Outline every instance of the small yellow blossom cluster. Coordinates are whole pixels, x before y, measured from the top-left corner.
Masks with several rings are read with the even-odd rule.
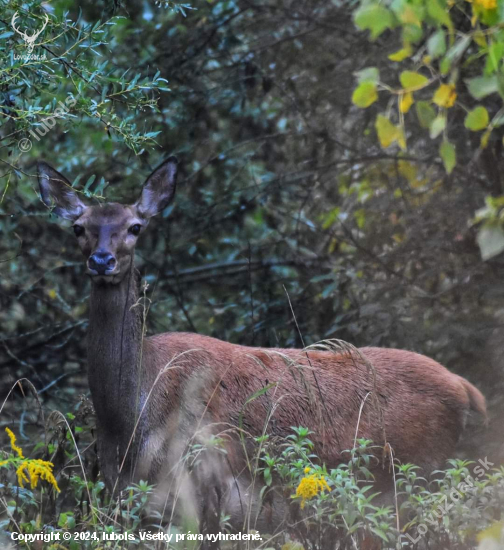
[[[52,472],[53,464],[48,461],[44,461],[40,459],[31,459],[29,460],[24,460],[17,469],[16,472],[20,486],[23,487],[23,482],[30,483],[31,488],[33,489],[37,486],[39,479],[45,480],[49,483],[60,493],[60,490]],[[25,472],[27,472],[29,477],[28,478]]]
[[[11,458],[0,462],[0,467],[9,464],[13,464],[16,468],[17,479],[20,486],[24,488],[24,483],[30,483],[31,489],[35,489],[40,479],[45,480],[54,487],[57,492],[61,492],[52,471],[54,465],[50,462],[39,459],[26,459],[23,454],[22,450],[16,443],[16,438],[13,432],[9,428],[5,428],[10,440],[11,449],[17,456],[11,456]]]
[[[16,445],[16,438],[14,433],[7,427],[5,430],[9,437],[12,450],[17,454],[19,458],[24,458],[22,451],[20,447]]]
[[[301,497],[301,510],[305,507],[306,502],[325,490],[329,491],[331,490],[325,479],[319,474],[311,474],[302,478],[296,490],[296,497]],[[310,468],[305,468],[305,474],[309,474]]]
[[[474,0],[474,4],[486,10],[490,10],[498,8],[497,7],[497,0]]]

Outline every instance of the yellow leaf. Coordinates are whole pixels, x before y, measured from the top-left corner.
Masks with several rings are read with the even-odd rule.
[[[414,25],[418,27],[422,27],[422,23],[414,9],[407,4],[405,8],[402,12],[399,17],[403,24],[409,24]]]
[[[486,529],[478,533],[476,537],[479,543],[485,539],[492,539],[499,542],[504,535],[504,521],[500,521],[495,523]]]
[[[292,541],[285,543],[281,548],[281,550],[304,550],[304,548],[302,544],[296,541]]]
[[[476,43],[478,45],[481,47],[485,48],[487,47],[487,43],[485,34],[481,31],[475,31],[472,36],[473,39]]]
[[[490,10],[498,8],[497,7],[497,0],[474,0],[474,4],[486,10]]]
[[[399,128],[397,128],[397,142],[402,151],[406,151],[407,149],[406,139],[404,133],[403,129]]]
[[[399,104],[399,108],[402,113],[407,113],[414,102],[413,95],[411,92],[401,95],[401,96]]]
[[[365,81],[360,83],[358,87],[354,91],[352,97],[352,101],[357,107],[364,108],[368,107],[378,99],[378,96],[376,86],[374,82]]]
[[[388,118],[382,115],[378,115],[375,124],[375,126],[380,144],[382,148],[386,148],[393,144],[397,140],[398,134],[396,126],[392,124]]]
[[[401,49],[392,54],[391,54],[387,57],[392,61],[399,62],[411,56],[412,54],[412,49],[410,44],[407,44]]]
[[[411,184],[417,177],[417,167],[413,163],[403,160],[398,160],[398,172]]]
[[[480,146],[481,149],[485,149],[487,146],[489,141],[490,133],[491,135],[491,130],[487,130],[481,137]]]
[[[424,87],[429,84],[429,79],[423,75],[417,72],[411,71],[403,71],[399,76],[400,81],[403,88],[416,90]]]
[[[439,106],[446,108],[450,108],[454,105],[457,95],[454,84],[441,84],[434,94],[433,98],[433,102]]]

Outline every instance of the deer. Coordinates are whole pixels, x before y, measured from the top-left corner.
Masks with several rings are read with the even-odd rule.
[[[175,195],[179,163],[173,155],[159,165],[145,180],[137,202],[127,205],[110,202],[92,204],[60,173],[42,160],[37,164],[41,200],[55,215],[71,221],[91,281],[87,356],[89,387],[96,415],[97,445],[101,474],[109,491],[118,493],[129,484],[143,479],[157,486],[155,505],[166,512],[169,493],[187,497],[183,509],[197,519],[201,533],[219,533],[221,512],[228,514],[235,529],[254,528],[271,533],[285,525],[285,509],[279,500],[260,499],[261,484],[246,467],[257,437],[265,434],[281,439],[290,434],[292,425],[310,428],[317,456],[329,467],[338,467],[344,451],[353,447],[357,435],[393,450],[394,459],[419,465],[426,475],[440,468],[453,452],[471,413],[486,418],[486,399],[476,387],[431,358],[406,350],[370,347],[286,349],[243,346],[196,333],[174,332],[145,336],[139,271],[134,266],[135,246],[152,218],[167,208]],[[190,445],[207,443],[218,437],[225,449],[210,449],[197,468],[182,467]],[[391,476],[388,468],[378,464],[373,471],[377,485],[390,488]]]

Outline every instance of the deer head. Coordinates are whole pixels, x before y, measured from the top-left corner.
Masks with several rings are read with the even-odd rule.
[[[44,162],[38,162],[38,177],[42,201],[56,214],[73,222],[73,229],[82,252],[87,259],[87,272],[96,284],[116,284],[122,281],[133,265],[134,249],[140,234],[145,230],[150,218],[164,209],[171,201],[175,194],[178,160],[174,157],[170,157],[155,170],[145,182],[139,199],[133,205],[124,205],[117,203],[110,203],[99,205],[89,205],[63,175]]]
[[[17,29],[15,25],[16,20],[18,16],[17,10],[13,15],[11,22],[11,25],[18,34],[22,36],[23,40],[27,43],[28,49],[28,53],[32,52],[34,48],[35,42],[38,37],[43,31],[47,25],[49,18],[47,14],[45,16],[45,21],[42,27],[39,31],[35,31],[30,35]]]

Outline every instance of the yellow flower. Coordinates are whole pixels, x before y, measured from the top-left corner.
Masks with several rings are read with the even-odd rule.
[[[305,505],[306,501],[318,495],[319,492],[324,492],[324,490],[331,490],[326,481],[322,476],[314,474],[310,475],[302,478],[296,490],[296,497],[301,497],[301,509],[303,509]]]
[[[16,445],[16,438],[13,432],[8,428],[5,429],[10,439],[11,448],[17,455],[17,457],[11,455],[9,459],[0,462],[0,466],[10,464],[16,466],[16,473],[18,481],[20,487],[24,487],[24,483],[29,483],[32,489],[36,488],[40,479],[45,480],[54,487],[57,492],[61,492],[52,471],[54,466],[53,463],[39,459],[31,459],[23,457],[22,449]]]
[[[23,470],[27,467],[27,461],[23,461],[17,469],[16,472],[18,480],[18,485],[19,483],[20,487],[24,487],[24,482],[28,483],[29,481],[28,477],[26,475]]]
[[[61,492],[59,488],[52,472],[53,467],[53,463],[39,459],[28,459],[23,461],[16,471],[18,478],[19,485],[24,488],[24,484],[29,482],[32,489],[36,488],[39,479],[45,480],[55,488],[57,492]],[[25,472],[29,474],[29,480],[28,478]]]
[[[449,108],[453,106],[457,97],[454,84],[441,84],[434,94],[433,101],[436,104],[441,107]]]
[[[305,467],[304,469],[304,473],[307,474],[311,471],[311,468],[309,467]]]
[[[481,7],[486,10],[496,9],[497,5],[497,0],[474,0],[474,4]]]
[[[16,452],[19,457],[20,458],[24,458],[23,454],[22,453],[22,449],[18,446],[16,444],[16,438],[14,433],[7,427],[6,426],[5,430],[9,437],[12,450]]]

